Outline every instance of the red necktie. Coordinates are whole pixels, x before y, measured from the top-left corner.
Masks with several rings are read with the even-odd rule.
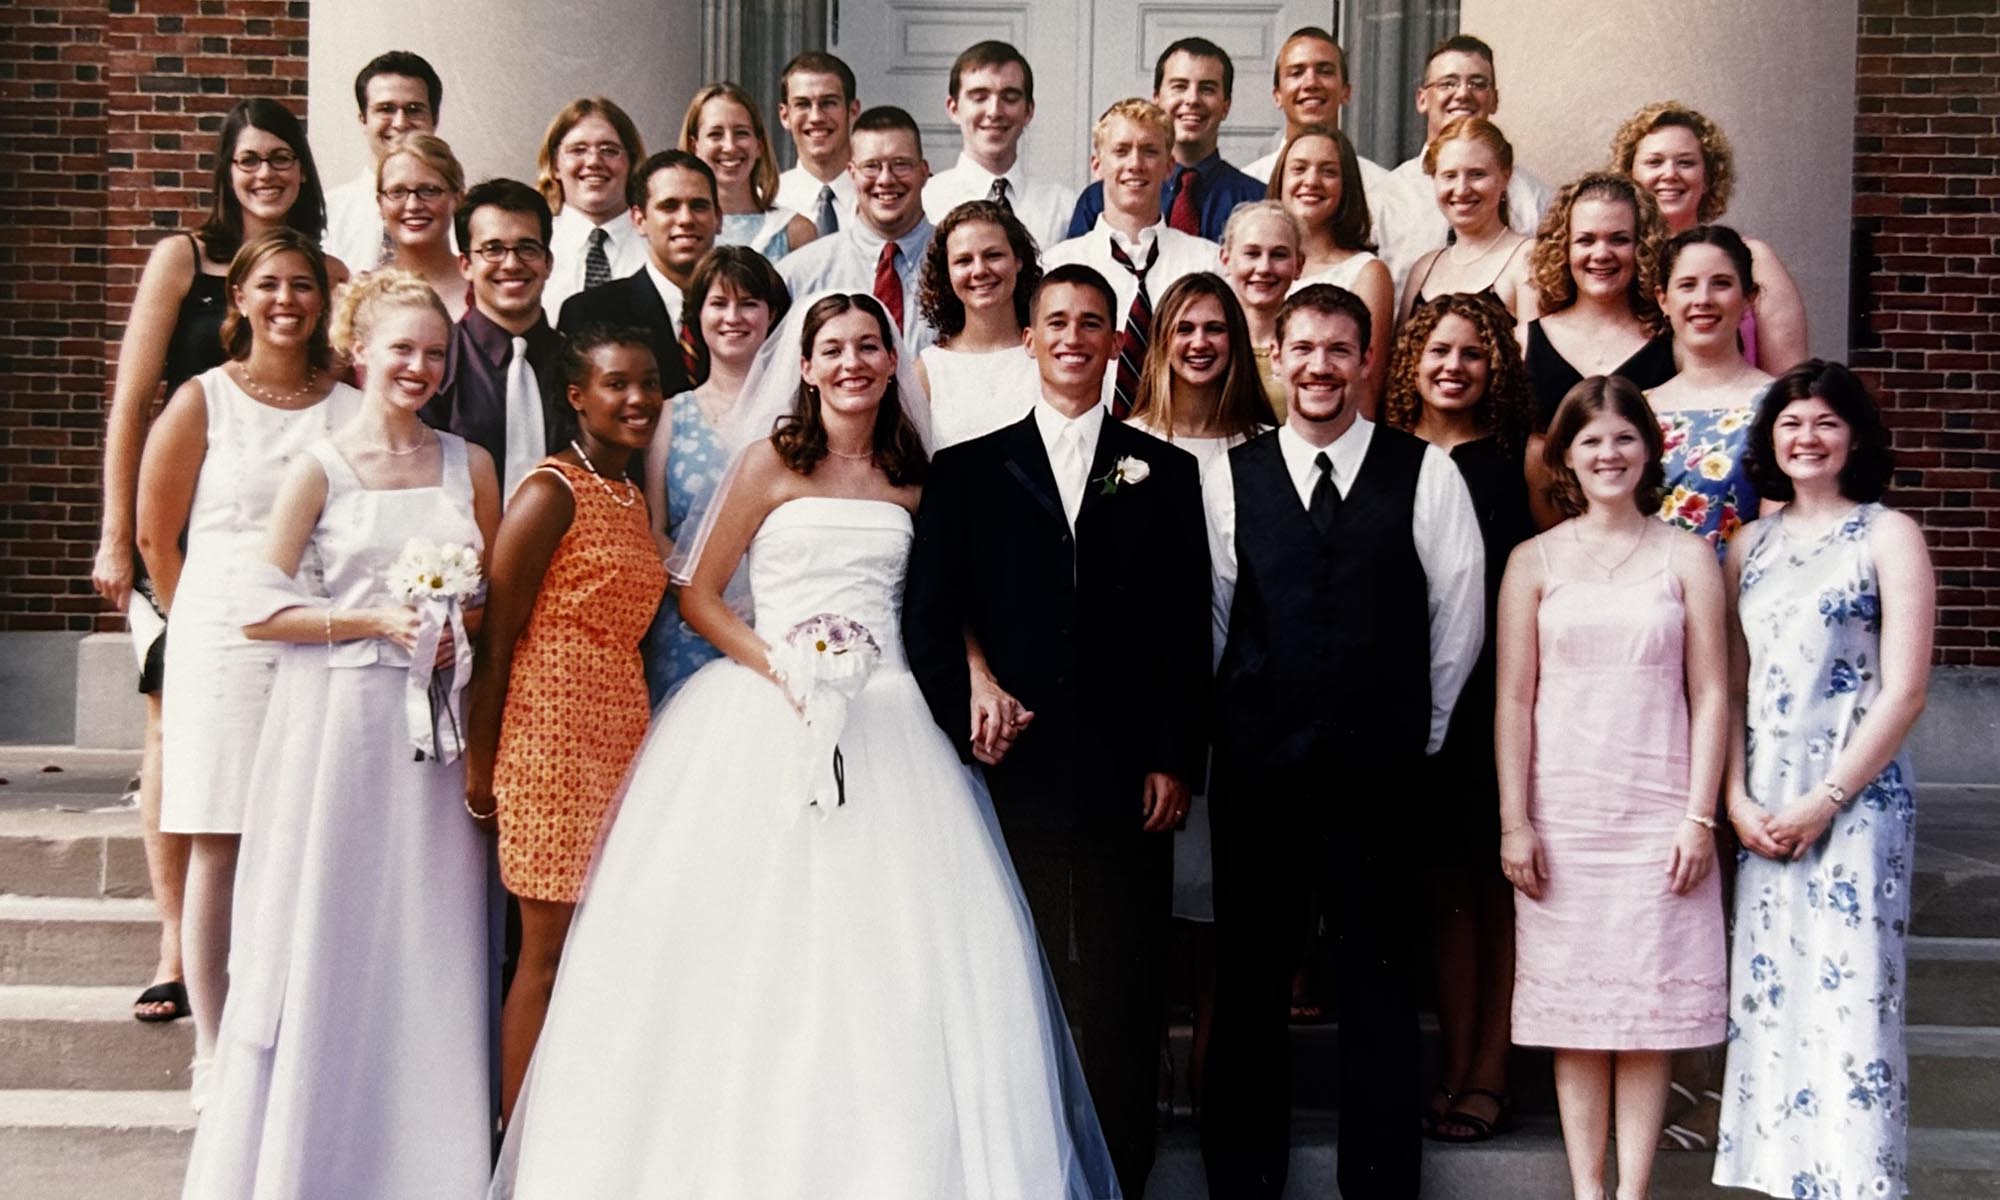
[[[881,302],[900,332],[903,325],[904,293],[902,282],[895,268],[895,260],[898,248],[896,241],[887,241],[878,259],[872,293]]]
[[[1168,223],[1171,228],[1190,235],[1199,236],[1199,215],[1195,205],[1194,190],[1197,176],[1193,167],[1181,167],[1178,173],[1175,194],[1168,217]]]
[[[1141,373],[1150,337],[1153,309],[1147,290],[1147,276],[1159,257],[1160,239],[1155,237],[1143,266],[1135,265],[1115,237],[1108,240],[1114,260],[1135,277],[1137,287],[1120,334],[1117,367],[1110,413],[1113,419],[1122,421],[1130,415],[1137,397]]]
[[[683,325],[677,339],[682,360],[687,377],[692,384],[702,382],[698,371],[699,357],[690,327]]]

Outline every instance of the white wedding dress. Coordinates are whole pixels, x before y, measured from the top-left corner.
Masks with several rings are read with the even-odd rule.
[[[811,497],[780,504],[754,536],[747,560],[758,632],[774,643],[802,619],[830,612],[870,629],[884,656],[850,706],[841,735],[845,804],[808,808],[805,786],[806,730],[781,690],[728,658],[703,667],[662,710],[634,765],[576,914],[546,1022],[493,1187],[497,1197],[879,1200],[1094,1200],[1119,1194],[1029,914],[984,793],[934,723],[902,655],[898,612],[913,526],[906,510],[885,501]]]

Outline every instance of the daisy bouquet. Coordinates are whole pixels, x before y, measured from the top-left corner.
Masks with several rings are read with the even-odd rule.
[[[412,536],[389,568],[385,582],[393,598],[417,611],[420,625],[409,668],[405,697],[406,722],[417,761],[432,757],[449,764],[463,750],[463,732],[459,714],[463,691],[470,679],[472,653],[464,622],[464,610],[475,600],[483,583],[477,549],[458,543],[440,544]],[[453,656],[449,675],[437,671],[438,648],[447,628],[451,632]]]
[[[809,806],[825,808],[820,801],[831,798],[836,806],[845,805],[844,758],[838,744],[852,699],[858,695],[883,654],[870,630],[847,617],[822,612],[800,622],[767,651],[768,662],[807,725],[807,793]],[[830,764],[830,774],[819,768],[821,763]]]

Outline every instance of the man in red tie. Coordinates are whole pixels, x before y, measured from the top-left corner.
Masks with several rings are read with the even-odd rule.
[[[933,230],[923,210],[922,193],[929,174],[917,125],[908,112],[896,106],[880,106],[863,112],[853,125],[849,171],[856,185],[856,220],[786,256],[777,266],[796,302],[828,290],[871,293],[879,299],[901,329],[907,353],[913,354],[935,341],[935,333],[920,313],[918,276]]]

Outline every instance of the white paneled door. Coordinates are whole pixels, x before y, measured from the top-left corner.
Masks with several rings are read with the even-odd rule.
[[[1223,130],[1223,156],[1238,165],[1262,155],[1283,121],[1270,99],[1272,71],[1279,48],[1289,31],[1307,24],[1333,29],[1336,0],[998,0],[988,3],[953,0],[836,0],[831,12],[828,46],[855,70],[862,105],[893,104],[909,109],[922,127],[926,154],[935,172],[956,161],[959,138],[944,109],[950,65],[961,49],[985,38],[1007,41],[1021,49],[1035,71],[1037,114],[1022,146],[1029,172],[1081,185],[1088,180],[1089,131],[1098,113],[1121,97],[1151,95],[1153,64],[1163,47],[1182,37],[1201,36],[1220,44],[1230,55],[1236,70],[1233,111]]]

